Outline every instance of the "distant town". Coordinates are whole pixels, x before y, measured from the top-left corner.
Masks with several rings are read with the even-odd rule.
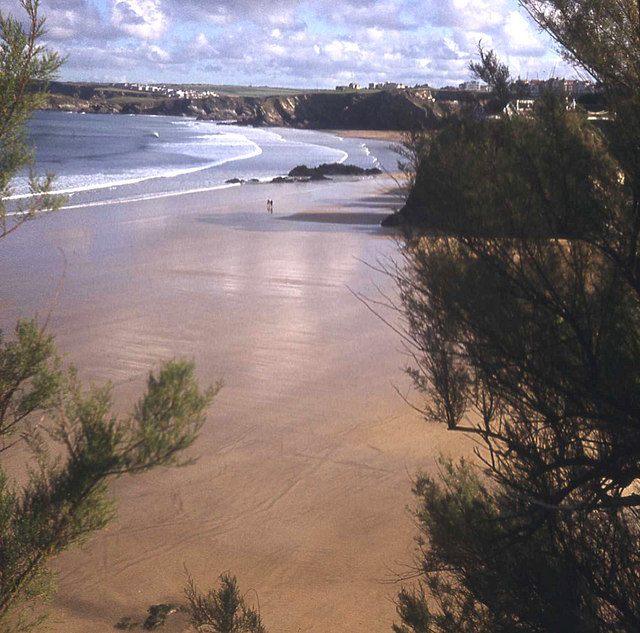
[[[497,105],[486,85],[477,81],[468,81],[457,85],[438,88],[422,85],[410,87],[398,82],[372,82],[365,88],[353,83],[330,90],[310,90],[263,86],[132,83],[93,84],[51,81],[46,109],[105,114],[153,114],[196,117],[202,120],[233,121],[243,124],[262,126],[286,126],[314,129],[357,129],[404,130],[416,128],[434,129],[445,115],[458,111],[465,104],[473,107],[478,116],[495,116]],[[607,117],[606,100],[595,83],[576,79],[553,78],[548,80],[517,80],[513,82],[510,101],[504,107],[505,113],[528,116],[533,112],[538,97],[549,90],[561,95],[566,101],[567,109],[584,109],[592,119]],[[336,108],[327,108],[328,96],[336,100]]]
[[[594,82],[585,80],[557,78],[551,78],[547,80],[525,80],[519,79],[514,82],[522,96],[537,97],[549,89],[556,94],[575,97],[587,94],[596,94],[598,85]],[[372,82],[366,87],[358,83],[351,83],[347,85],[336,85],[336,91],[373,90],[391,90],[406,89],[410,87],[402,83],[390,82],[376,83]],[[454,86],[449,85],[439,89],[445,91],[484,92],[489,92],[489,87],[480,81],[467,81]],[[415,85],[415,89],[432,89],[426,85]]]
[[[569,97],[577,97],[588,94],[595,94],[598,90],[598,84],[586,80],[558,78],[551,78],[546,80],[532,79],[519,79],[514,82],[520,97],[538,97],[546,90]],[[466,81],[455,86],[449,85],[436,89],[427,85],[419,84],[412,87],[398,82],[386,81],[388,82],[371,82],[366,85],[354,82],[344,85],[335,85],[335,90],[339,92],[366,90],[403,90],[408,89],[437,90],[449,92],[473,92],[478,93],[489,92],[489,87],[484,83],[477,81]],[[145,93],[151,93],[155,95],[169,98],[192,99],[198,99],[221,96],[217,92],[208,89],[171,87],[160,84],[124,83],[113,85],[125,89]]]
[[[121,87],[128,90],[150,93],[170,98],[179,98],[198,99],[210,97],[218,97],[219,94],[210,90],[204,90],[192,89],[188,90],[184,89],[169,87],[164,85],[132,83],[126,83],[122,84],[115,84],[116,87]]]
[[[368,90],[388,90],[405,89],[409,87],[404,84],[393,82],[375,83],[368,83]],[[347,85],[339,85],[335,87],[336,91],[359,90],[366,89],[358,83],[351,83]]]

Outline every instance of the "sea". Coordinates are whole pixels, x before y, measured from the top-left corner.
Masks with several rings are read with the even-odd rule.
[[[128,202],[191,192],[212,191],[237,185],[227,182],[232,179],[266,182],[277,176],[284,176],[295,166],[303,164],[310,166],[334,162],[352,164],[366,168],[377,167],[384,171],[397,171],[398,156],[393,145],[385,141],[356,139],[315,131],[284,128],[258,128],[178,117],[143,115],[116,115],[37,111],[28,125],[29,142],[34,149],[37,174],[55,173],[53,191],[67,196],[65,207],[69,208]],[[12,198],[19,200],[28,196],[28,178],[23,173],[12,182]]]

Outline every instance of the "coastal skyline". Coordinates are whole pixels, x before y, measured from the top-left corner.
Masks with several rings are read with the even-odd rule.
[[[477,56],[478,42],[494,50],[508,64],[514,77],[547,79],[553,76],[581,76],[561,59],[548,37],[542,34],[515,0],[346,0],[338,5],[326,0],[275,0],[269,3],[256,0],[42,0],[40,13],[47,17],[46,45],[68,57],[59,77],[65,81],[87,81],[266,85],[302,88],[332,88],[339,84],[393,81],[411,85],[427,83],[437,87],[469,80],[468,62]],[[21,15],[22,11],[18,0],[0,0],[0,11]]]

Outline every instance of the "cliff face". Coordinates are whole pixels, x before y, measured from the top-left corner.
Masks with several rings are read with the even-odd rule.
[[[252,103],[241,120],[249,124],[267,126],[286,126],[319,129],[382,129],[397,130],[428,129],[437,126],[441,113],[438,106],[417,94],[407,92],[379,92],[362,94],[354,93],[321,93],[305,94],[293,97],[269,97],[257,103]]]
[[[320,129],[358,129],[399,130],[430,129],[436,127],[444,112],[425,92],[408,90],[404,91],[361,93],[315,93],[284,97],[247,97],[225,96],[196,99],[129,98],[113,90],[56,90],[55,86],[50,100],[49,109],[55,109],[101,113],[146,114],[157,114],[179,116],[193,116],[208,120],[230,121],[257,126],[275,126]]]

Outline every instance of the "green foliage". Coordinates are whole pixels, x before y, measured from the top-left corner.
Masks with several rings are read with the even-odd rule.
[[[193,443],[205,419],[205,412],[219,386],[201,391],[195,378],[193,362],[174,360],[164,364],[157,375],[150,374],[146,392],[130,417],[122,418],[112,413],[110,386],[83,391],[73,367],[64,371],[52,337],[35,320],[20,320],[11,339],[5,339],[0,332],[0,454],[24,439],[28,479],[20,489],[8,479],[6,471],[0,466],[0,628],[4,631],[26,631],[38,625],[43,617],[31,617],[30,604],[49,598],[53,589],[53,576],[47,565],[50,559],[104,527],[115,513],[114,501],[106,495],[108,483],[125,474],[137,474],[158,466],[176,466],[188,463],[180,454]],[[26,29],[13,17],[0,14],[0,238],[5,237],[38,212],[59,208],[62,199],[50,197],[51,174],[39,181],[31,170],[31,197],[25,202],[8,201],[13,177],[32,163],[33,155],[26,145],[24,125],[34,109],[44,102],[42,88],[55,73],[63,60],[37,44],[44,33],[44,20],[38,16],[38,0],[20,0],[29,21]]]
[[[43,104],[46,96],[43,90],[49,80],[53,78],[63,61],[58,55],[39,45],[38,41],[45,32],[43,19],[38,16],[39,0],[20,0],[28,19],[27,29],[14,17],[0,13],[0,230],[0,238],[11,232],[24,222],[39,213],[56,209],[62,204],[63,199],[49,194],[54,177],[49,173],[43,179],[38,178],[33,170],[33,151],[28,147],[25,135],[25,124],[32,112]],[[11,180],[26,168],[31,168],[30,189],[32,196],[25,201],[9,203],[7,199],[11,194]],[[13,218],[13,225],[8,219]]]
[[[469,68],[473,75],[486,83],[494,93],[497,101],[497,106],[500,110],[506,106],[509,101],[511,94],[511,87],[510,72],[508,66],[500,62],[497,56],[493,50],[485,51],[480,43],[478,47],[480,62],[470,62]]]
[[[640,6],[632,0],[521,0],[541,24],[566,48],[567,55],[602,81],[612,111],[609,121],[596,128],[582,112],[567,112],[562,101],[547,94],[531,115],[478,120],[470,116],[453,117],[421,153],[415,184],[404,212],[409,219],[403,250],[406,265],[396,273],[414,363],[409,372],[425,399],[425,417],[478,438],[476,453],[485,470],[480,477],[466,465],[443,464],[441,482],[421,477],[415,487],[421,533],[418,566],[422,579],[417,588],[403,590],[398,599],[399,633],[586,631],[616,633],[640,631],[639,535],[640,531],[640,189]],[[480,64],[489,74],[500,66],[493,55],[484,54]]]
[[[414,491],[420,502],[416,515],[421,531],[419,542],[421,548],[420,569],[426,579],[414,589],[403,589],[397,599],[397,611],[403,623],[393,628],[398,633],[505,633],[513,631],[537,633],[592,632],[607,630],[634,630],[637,620],[617,612],[615,608],[638,598],[638,581],[634,577],[616,578],[612,569],[608,568],[610,586],[600,585],[598,580],[582,575],[573,558],[589,557],[598,544],[591,534],[583,533],[583,524],[570,515],[559,516],[556,522],[523,538],[511,538],[518,528],[521,502],[503,493],[489,490],[475,471],[463,461],[456,465],[449,461],[442,461],[441,483],[428,476],[418,478]],[[619,533],[627,528],[620,523],[615,529]],[[635,565],[635,555],[630,552],[630,563]],[[605,604],[602,598],[606,595],[612,601]],[[615,584],[624,581],[624,590]],[[603,525],[607,523],[607,517],[600,517]]]
[[[107,524],[114,514],[114,503],[106,493],[108,483],[121,475],[141,473],[153,467],[185,464],[179,454],[193,443],[204,421],[206,409],[218,388],[210,387],[202,393],[198,387],[192,362],[175,360],[165,363],[157,375],[150,374],[146,393],[139,401],[132,416],[123,419],[112,413],[110,387],[93,388],[84,393],[73,369],[64,374],[57,368],[58,359],[49,337],[41,336],[31,373],[22,371],[20,383],[13,390],[13,399],[28,400],[30,411],[39,411],[41,415],[38,425],[30,429],[27,436],[28,445],[35,462],[26,485],[18,493],[0,469],[0,621],[4,623],[15,608],[41,595],[42,580],[48,577],[47,564],[50,558],[84,540]],[[53,364],[55,369],[54,392],[46,390],[35,392],[29,387]],[[6,364],[7,348],[11,357],[16,345],[9,342],[0,351],[0,366]],[[31,334],[38,331],[35,325],[23,323],[19,331]],[[19,401],[12,409],[22,410]]]
[[[0,331],[0,440],[2,444],[0,452],[7,448],[7,444],[19,426],[33,411],[50,405],[62,382],[62,374],[59,357],[56,353],[53,338],[43,332],[34,320],[20,320],[16,326],[14,339],[6,341]]]
[[[423,131],[413,131],[405,134],[402,144],[394,146],[394,150],[399,157],[398,162],[398,168],[403,175],[403,180],[401,193],[407,198],[415,186],[417,176],[420,164],[428,153],[431,145],[432,139],[430,135]]]
[[[564,101],[548,93],[538,105],[535,117],[502,118],[498,120],[478,120],[471,116],[456,118],[425,148],[421,148],[421,165],[417,172],[415,185],[408,199],[406,212],[413,225],[465,236],[560,237],[578,236],[591,238],[600,235],[621,217],[614,215],[624,211],[628,198],[627,188],[619,183],[620,166],[608,152],[608,144],[601,132],[589,125],[586,116],[579,112],[565,112]]]
[[[246,605],[244,597],[240,593],[235,576],[223,574],[219,578],[220,584],[218,588],[214,588],[205,593],[199,592],[192,578],[189,575],[185,592],[191,612],[191,620],[196,629],[203,633],[267,633],[258,611]]]
[[[611,109],[615,114],[615,121],[606,128],[611,144],[611,152],[623,166],[624,171],[636,184],[640,178],[640,162],[637,157],[640,140],[640,61],[640,8],[636,0],[518,0],[533,18],[558,44],[561,52],[569,62],[586,71],[600,83]]]
[[[607,91],[626,90],[638,90],[637,82],[640,41],[638,6],[636,0],[520,0],[520,4],[525,8],[541,28],[554,38],[566,59],[574,65],[584,69],[601,82]]]
[[[454,120],[430,146],[423,158],[415,186],[407,204],[412,224],[408,229],[405,252],[407,268],[397,275],[410,338],[417,345],[416,365],[410,372],[419,388],[428,394],[426,410],[430,417],[481,436],[491,454],[492,474],[520,495],[551,506],[605,507],[635,505],[640,498],[628,485],[639,476],[640,414],[638,359],[640,352],[640,288],[637,262],[639,209],[635,181],[609,153],[610,141],[580,114],[566,112],[550,94],[532,118],[503,118],[497,121]],[[424,239],[424,232],[435,229],[445,232],[440,238]],[[481,423],[464,424],[476,414]]]

